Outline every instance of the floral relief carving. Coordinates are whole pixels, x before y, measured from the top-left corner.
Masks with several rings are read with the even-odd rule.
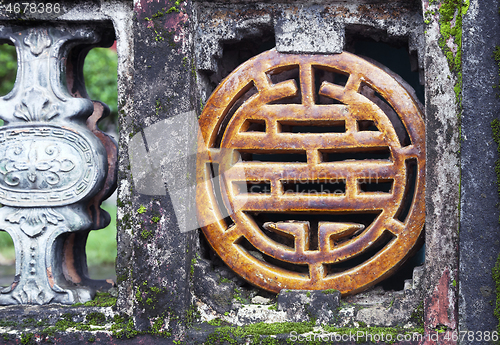
[[[21,99],[21,104],[16,105],[14,115],[15,117],[27,122],[36,121],[49,121],[58,115],[59,115],[59,110],[57,105],[51,103],[45,92],[33,87],[26,91],[22,100]]]
[[[15,212],[7,216],[5,219],[11,223],[15,223],[19,224],[22,231],[27,235],[31,237],[34,237],[42,233],[46,228],[48,224],[56,225],[60,222],[64,221],[64,217],[62,215],[51,208],[20,208],[15,210]]]
[[[48,35],[47,30],[38,30],[32,29],[27,37],[25,37],[24,42],[27,46],[29,46],[32,54],[37,56],[43,52],[43,50],[51,46],[52,42],[51,38]]]
[[[20,291],[14,291],[13,298],[17,300],[21,304],[45,304],[49,302],[53,298],[46,293],[43,289],[37,282],[35,279],[29,279]]]
[[[61,174],[70,172],[75,168],[75,164],[70,158],[61,157],[61,150],[56,143],[49,145],[44,148],[32,142],[26,155],[25,149],[22,145],[11,146],[7,148],[5,158],[0,160],[0,172],[3,176],[3,181],[9,186],[13,187],[17,186],[25,180],[27,180],[32,184],[36,183],[39,188],[49,188],[58,184],[61,180]]]

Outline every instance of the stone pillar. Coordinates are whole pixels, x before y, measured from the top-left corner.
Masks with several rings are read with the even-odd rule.
[[[111,283],[94,281],[88,277],[85,250],[85,246],[89,230],[102,228],[109,224],[109,215],[99,207],[102,200],[108,197],[115,190],[116,177],[115,170],[116,144],[96,127],[96,122],[110,112],[104,103],[89,101],[83,81],[83,61],[86,54],[94,45],[112,43],[112,36],[99,34],[95,27],[83,25],[64,25],[34,24],[29,27],[10,25],[0,27],[0,39],[9,41],[15,45],[18,57],[18,70],[16,83],[12,91],[0,99],[0,118],[6,123],[0,130],[0,202],[3,206],[0,210],[0,229],[8,232],[13,239],[16,251],[16,276],[14,282],[0,293],[0,304],[45,304],[55,302],[69,304],[88,301],[93,298],[96,288],[111,287]]]
[[[134,7],[133,33],[134,37],[132,56],[134,67],[132,98],[133,107],[121,115],[121,172],[118,199],[119,211],[118,215],[119,231],[117,273],[120,290],[118,304],[134,315],[135,324],[138,329],[145,330],[155,322],[166,328],[181,329],[190,303],[189,289],[191,260],[193,255],[192,241],[197,225],[190,192],[194,185],[194,174],[189,173],[194,170],[197,128],[195,89],[194,57],[192,51],[191,2],[176,3],[136,1]]]
[[[495,331],[499,321],[493,314],[496,299],[495,284],[492,278],[492,269],[500,252],[500,242],[498,202],[498,190],[495,173],[495,160],[498,159],[497,146],[493,139],[491,125],[492,119],[499,119],[500,102],[498,98],[498,90],[491,86],[498,84],[498,67],[493,58],[494,47],[500,45],[500,39],[498,33],[500,22],[497,2],[490,0],[484,1],[472,0],[463,21],[463,79],[461,161],[460,256],[460,293],[459,297],[460,323],[460,331]],[[465,339],[461,344],[474,344],[478,342]]]
[[[441,44],[442,38],[441,25],[446,19],[440,11],[441,4],[422,1],[425,24],[425,36],[426,44],[425,59],[426,157],[426,245],[424,315],[425,330],[427,337],[435,336],[431,339],[440,344],[455,343],[444,339],[451,339],[453,333],[458,331],[458,323],[457,319],[458,251],[460,171],[460,129],[458,96],[460,92],[460,65],[452,69],[447,59],[446,50]],[[456,52],[461,50],[454,41],[450,40],[449,56],[455,61]],[[461,8],[459,6],[449,10],[461,17]],[[435,331],[440,327],[445,327],[447,331],[437,334]],[[456,31],[461,29],[457,24]]]

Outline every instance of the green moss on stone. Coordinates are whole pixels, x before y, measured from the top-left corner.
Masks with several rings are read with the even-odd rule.
[[[191,260],[190,275],[193,276],[194,274],[194,266],[197,262],[197,258],[195,257],[194,256]]]
[[[21,344],[26,345],[26,344],[30,344],[34,343],[34,334],[30,333],[23,333],[21,336]]]
[[[470,0],[445,0],[441,2],[439,10],[440,19],[439,20],[441,36],[438,43],[446,57],[451,71],[455,73],[457,77],[457,80],[454,89],[457,103],[461,104],[462,76],[462,21],[464,16],[469,8]],[[453,52],[447,44],[451,42],[456,46],[456,52]]]
[[[143,229],[141,232],[141,236],[143,239],[147,239],[152,235],[152,231],[146,230],[148,229]]]
[[[125,338],[129,339],[134,337],[141,333],[140,332],[136,330],[132,319],[123,319],[125,318],[115,316],[115,322],[111,327],[112,335],[117,338]]]
[[[277,303],[274,304],[268,307],[269,310],[276,310],[274,311],[278,310],[278,306]]]
[[[493,138],[494,140],[497,144],[497,151],[500,156],[500,120],[496,119],[495,119],[491,122],[491,126],[493,134]],[[500,159],[498,159],[495,163],[495,171],[497,178],[497,190],[500,197]],[[500,218],[499,221],[500,223]]]
[[[496,330],[500,332],[500,254],[497,259],[496,264],[492,270],[492,276],[495,283],[496,291],[496,303],[495,307],[494,312],[495,317],[499,320],[499,323]],[[495,119],[491,122],[491,126],[493,134],[493,138],[497,145],[497,151],[500,156],[500,120]],[[495,163],[495,171],[497,178],[497,190],[500,197],[500,158]],[[500,53],[498,46],[496,50],[500,56]],[[499,68],[500,70],[500,63]]]
[[[219,318],[216,318],[207,322],[209,325],[216,326],[221,326],[223,321]]]
[[[411,315],[411,317],[412,321],[416,322],[419,328],[423,328],[424,326],[424,311],[423,302],[421,302],[414,310]]]
[[[301,334],[313,331],[314,327],[314,323],[310,322],[294,323],[295,322],[272,323],[266,323],[263,322],[240,327],[234,326],[223,326],[218,328],[212,333],[208,335],[207,340],[204,344],[222,344],[226,343],[233,344],[241,343],[243,339],[253,337],[252,344],[261,344],[261,336],[283,334],[289,334],[293,331],[297,332],[297,334]]]
[[[497,63],[498,69],[498,74],[500,78],[500,46],[496,46],[493,53],[493,57],[496,63]],[[498,84],[493,86],[495,88],[500,88],[500,79]],[[498,96],[500,97],[500,93]]]
[[[497,259],[496,263],[492,271],[493,281],[494,279],[496,290],[496,303],[495,307],[494,312],[495,317],[499,320],[499,324],[497,326],[497,331],[500,332],[500,254]],[[499,345],[500,342],[495,342]]]
[[[88,314],[87,314],[85,319],[89,325],[95,325],[99,326],[104,324],[106,321],[106,317],[103,313],[97,312],[93,312]]]
[[[115,306],[116,304],[117,298],[112,296],[111,295],[110,293],[106,292],[97,292],[95,298],[91,301],[89,301],[83,304],[84,306],[91,307],[108,307]]]
[[[14,327],[18,324],[15,322],[10,320],[0,319],[0,327]]]
[[[338,292],[338,290],[332,289],[325,289],[327,290],[323,290],[322,293],[325,294],[333,294],[337,292]]]
[[[220,283],[232,283],[232,280],[231,280],[227,278],[223,277],[220,279]]]
[[[196,306],[195,305],[191,305],[188,309],[186,313],[186,325],[188,326],[192,326],[192,325],[196,320],[200,318],[201,315],[200,314]]]
[[[180,4],[180,0],[177,0],[174,5],[175,6],[173,6],[166,11],[166,14],[174,12],[180,12],[179,6]]]

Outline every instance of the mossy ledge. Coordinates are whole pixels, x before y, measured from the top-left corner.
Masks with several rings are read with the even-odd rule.
[[[410,335],[417,338],[425,332],[423,328],[408,329],[387,327],[344,327],[340,328],[328,325],[316,326],[314,322],[284,322],[282,323],[258,323],[241,327],[231,326],[222,326],[214,328],[214,331],[209,334],[203,344],[210,345],[235,344],[249,344],[256,345],[261,344],[272,345],[305,344],[313,345],[326,344],[330,344],[339,339],[356,339],[355,342],[360,343],[370,342],[374,339],[386,339],[385,344],[391,344],[395,343],[398,335]],[[182,342],[178,344],[187,344],[190,342]]]
[[[22,316],[18,306],[12,307],[0,322],[0,335],[5,342],[13,342],[25,344],[46,343],[63,343],[68,340],[77,338],[88,343],[108,343],[113,339],[135,339],[139,342],[142,338],[151,340],[151,337],[161,343],[165,341],[180,345],[262,344],[275,345],[302,344],[332,344],[331,340],[343,336],[356,337],[356,343],[364,343],[383,336],[386,344],[394,344],[400,334],[419,338],[424,332],[423,327],[419,326],[409,329],[401,327],[367,327],[364,322],[346,327],[338,327],[331,325],[320,325],[314,320],[307,322],[286,322],[266,323],[262,322],[240,326],[234,325],[219,319],[200,323],[195,321],[201,317],[194,308],[188,314],[184,324],[182,334],[176,334],[169,327],[168,314],[150,320],[150,328],[141,331],[136,329],[133,319],[116,311],[113,307],[87,307],[80,305],[48,310],[42,313],[38,310],[33,310],[32,315]],[[106,306],[109,302],[109,296],[100,296],[100,302]]]

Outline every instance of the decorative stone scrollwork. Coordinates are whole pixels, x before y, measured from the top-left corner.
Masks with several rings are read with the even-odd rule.
[[[25,37],[24,42],[30,49],[31,53],[36,56],[40,55],[45,48],[50,48],[52,41],[47,32],[47,30],[41,30],[31,29],[27,37]]]
[[[56,105],[50,103],[49,99],[43,91],[35,88],[31,88],[24,93],[25,97],[22,99],[21,104],[16,105],[16,109],[14,115],[16,117],[27,122],[34,121],[49,121],[55,116],[59,115],[59,111]]]
[[[16,251],[16,278],[12,284],[0,291],[0,304],[34,304],[61,303],[70,304],[91,300],[97,288],[110,288],[112,283],[89,279],[86,262],[85,245],[89,231],[106,226],[110,218],[106,212],[99,208],[101,201],[109,196],[116,187],[116,143],[97,129],[96,122],[110,112],[105,105],[88,99],[82,77],[83,60],[86,54],[92,47],[111,44],[113,36],[101,35],[94,28],[81,24],[74,26],[4,27],[0,27],[0,43],[7,40],[16,46],[18,57],[18,75],[14,89],[0,100],[0,118],[6,123],[0,130],[0,205],[0,230],[7,231],[13,239]]]

